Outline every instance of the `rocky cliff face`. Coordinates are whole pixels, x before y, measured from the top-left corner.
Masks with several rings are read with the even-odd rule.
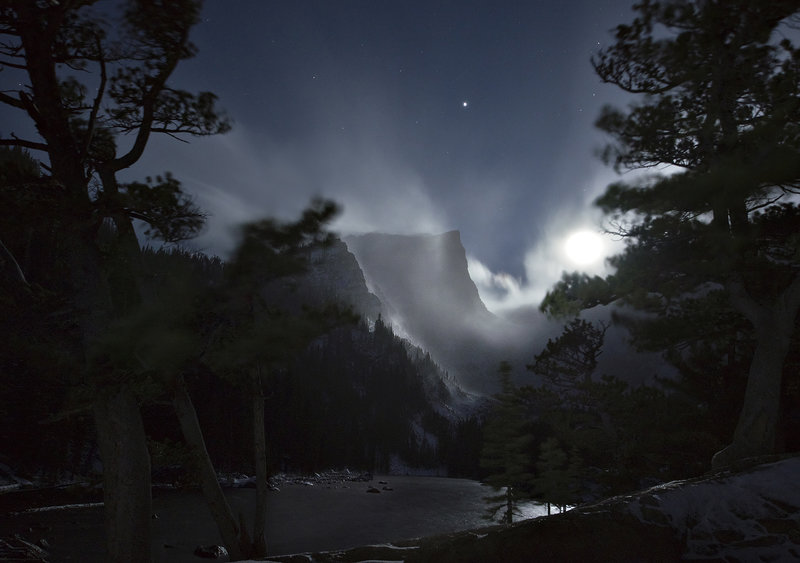
[[[308,267],[300,274],[284,277],[263,287],[262,293],[267,302],[283,308],[296,309],[307,306],[323,307],[332,303],[351,307],[356,314],[369,321],[374,322],[382,312],[381,302],[367,287],[363,273],[355,257],[341,240],[336,240],[330,245],[323,248],[316,248],[310,252]]]
[[[310,267],[308,273],[305,277],[306,282],[314,287],[316,291],[335,301],[351,306],[359,315],[373,321],[381,314],[382,308],[380,299],[368,290],[363,273],[355,257],[348,249],[347,245],[342,240],[338,240],[328,247],[314,250],[310,258]]]
[[[457,230],[438,235],[392,235],[375,233],[346,237],[345,241],[363,269],[369,289],[377,295],[384,307],[384,314],[398,332],[431,353],[434,359],[459,378],[466,388],[479,392],[493,392],[496,388],[496,372],[500,360],[517,360],[517,366],[523,366],[530,353],[529,345],[531,333],[497,317],[486,309],[468,272],[466,254]]]
[[[468,275],[466,255],[457,230],[439,235],[393,235],[373,233],[345,238],[346,242],[363,268],[369,285],[376,291],[398,320],[413,324],[414,334],[424,336],[450,326],[453,320],[484,322],[491,320],[492,315],[481,301],[476,287]]]
[[[501,360],[509,361],[514,369],[514,376],[519,383],[531,384],[536,376],[524,369],[544,347],[548,339],[558,337],[566,321],[548,319],[534,306],[500,318],[487,310],[468,271],[466,253],[457,230],[438,235],[393,235],[373,233],[343,238],[360,265],[369,288],[381,300],[383,314],[395,331],[426,350],[469,390],[483,394],[498,392],[497,368]],[[639,352],[630,346],[626,329],[611,322],[614,306],[594,307],[582,315],[592,321],[610,323],[596,375],[613,375],[633,385],[653,382],[656,376],[668,377],[675,372],[657,354]]]

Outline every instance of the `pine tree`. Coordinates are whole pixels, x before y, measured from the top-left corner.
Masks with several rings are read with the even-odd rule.
[[[496,490],[505,488],[504,496],[490,497],[490,503],[501,499],[505,500],[504,522],[511,523],[513,519],[514,507],[520,501],[530,497],[534,482],[533,463],[533,446],[534,440],[521,398],[511,379],[511,366],[506,362],[501,362],[499,370],[502,391],[494,397],[495,403],[489,418],[484,427],[483,447],[481,453],[480,466],[487,474],[484,481]]]
[[[548,515],[551,515],[551,503],[563,512],[568,505],[574,504],[579,500],[578,493],[580,485],[578,480],[581,472],[581,462],[579,454],[574,450],[570,456],[564,450],[556,437],[550,437],[541,444],[539,457],[536,462],[537,474],[534,484],[537,499],[547,504]]]
[[[610,185],[596,203],[610,218],[614,230],[628,242],[625,252],[611,260],[617,274],[587,290],[589,279],[564,278],[542,304],[547,309],[583,307],[620,298],[639,308],[658,315],[689,306],[689,300],[722,290],[728,308],[745,318],[755,345],[748,369],[744,401],[731,445],[714,456],[713,465],[721,466],[740,458],[775,452],[783,369],[792,342],[800,300],[797,227],[800,222],[800,208],[792,197],[800,191],[800,144],[797,140],[800,129],[800,52],[788,37],[781,37],[781,28],[800,8],[796,1],[712,0],[676,1],[637,3],[637,16],[631,24],[617,26],[614,43],[592,59],[599,78],[637,97],[627,111],[605,107],[596,125],[613,139],[603,156],[619,170],[637,170],[668,166],[672,175],[637,176],[629,183],[621,182]]]
[[[146,298],[141,292],[140,250],[133,226],[134,218],[149,223],[157,235],[172,239],[190,237],[202,225],[202,217],[176,183],[168,178],[129,188],[117,183],[116,174],[139,161],[153,133],[207,135],[227,131],[230,123],[216,110],[214,94],[185,92],[168,83],[179,63],[196,52],[188,37],[199,16],[200,3],[194,0],[152,1],[128,0],[105,13],[92,2],[53,2],[9,0],[0,4],[0,71],[15,73],[14,86],[0,93],[0,102],[28,117],[39,135],[38,139],[2,138],[0,145],[25,148],[42,154],[43,179],[22,189],[26,219],[41,214],[43,207],[55,219],[47,223],[52,230],[51,247],[41,264],[55,283],[47,286],[71,304],[71,314],[77,328],[83,384],[93,389],[87,396],[93,414],[104,467],[104,501],[108,555],[110,561],[146,561],[150,559],[151,498],[150,493],[150,462],[137,394],[139,384],[128,371],[110,363],[99,342],[113,323],[133,312]],[[131,132],[133,141],[127,150],[118,153],[114,136]],[[115,27],[108,23],[111,13],[120,15]]]
[[[242,226],[242,238],[226,271],[227,275],[222,284],[211,292],[216,306],[210,306],[218,322],[209,336],[207,355],[216,369],[244,391],[251,405],[254,453],[257,490],[253,543],[242,548],[249,556],[266,556],[267,550],[265,535],[268,487],[267,478],[267,445],[265,429],[265,391],[269,386],[269,378],[277,370],[286,368],[315,338],[339,325],[356,322],[357,318],[349,310],[330,302],[324,309],[307,307],[301,301],[293,308],[287,305],[303,297],[294,295],[291,283],[288,290],[278,291],[271,302],[261,296],[266,289],[308,270],[308,251],[331,240],[325,225],[337,214],[338,207],[330,201],[317,200],[306,209],[298,221],[289,224],[266,220]],[[242,543],[250,543],[250,539],[243,535]]]

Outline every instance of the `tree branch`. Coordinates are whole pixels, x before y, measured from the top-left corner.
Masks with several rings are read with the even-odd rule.
[[[176,131],[171,130],[164,128],[151,128],[151,132],[159,133],[163,133],[176,140],[185,143],[189,144],[188,140],[178,137],[176,133],[189,133],[189,131],[176,130]]]
[[[38,127],[41,123],[42,115],[31,97],[26,93],[20,90],[19,94],[20,102],[20,107],[24,109],[31,117],[34,121]]]
[[[0,146],[16,146],[33,150],[46,151],[48,150],[48,146],[43,143],[20,139],[16,138],[10,139],[0,139]]]
[[[132,166],[141,156],[148,141],[154,119],[158,95],[165,86],[167,80],[174,70],[181,58],[183,47],[188,40],[188,30],[184,29],[178,46],[173,47],[172,52],[159,72],[156,76],[144,97],[142,107],[142,121],[138,131],[136,140],[128,153],[116,159],[109,164],[112,169],[116,171]]]
[[[9,95],[4,92],[0,92],[0,102],[21,109],[25,110],[26,108],[22,101]]]
[[[27,66],[23,64],[13,63],[9,61],[5,60],[0,60],[0,65],[1,65],[5,67],[13,68],[21,70],[27,70]]]
[[[747,212],[750,213],[757,210],[768,207],[782,199],[785,194],[782,193],[772,198],[768,198],[761,202],[747,207]]]
[[[97,120],[97,116],[100,109],[101,102],[104,94],[107,81],[107,71],[102,49],[102,45],[99,37],[95,36],[96,46],[98,50],[98,62],[100,66],[101,76],[97,94],[93,102],[90,116],[88,122],[86,136],[81,152],[82,159],[88,154],[92,139],[94,135]]]

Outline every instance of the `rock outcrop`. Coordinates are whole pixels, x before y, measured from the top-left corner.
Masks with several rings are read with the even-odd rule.
[[[343,241],[337,239],[329,247],[314,250],[310,258],[311,266],[305,278],[306,282],[313,286],[319,292],[339,302],[352,307],[355,312],[373,321],[378,317],[382,310],[381,302],[373,293],[369,292],[362,269],[354,256]]]
[[[298,309],[304,306],[323,307],[330,304],[349,306],[360,317],[373,321],[382,313],[382,305],[379,299],[368,290],[363,272],[355,257],[341,240],[335,240],[328,246],[310,250],[308,268],[300,274],[283,277],[263,287],[262,294],[267,302],[281,308]]]

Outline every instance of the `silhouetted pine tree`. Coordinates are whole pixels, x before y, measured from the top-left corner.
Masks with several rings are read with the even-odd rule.
[[[483,447],[481,451],[480,466],[486,473],[485,482],[496,490],[505,489],[504,494],[486,499],[491,503],[496,503],[499,499],[504,501],[505,511],[502,520],[507,523],[512,522],[516,503],[531,496],[535,485],[534,462],[534,438],[530,428],[530,423],[520,396],[511,380],[511,365],[502,361],[498,371],[500,376],[502,392],[494,396],[495,403],[483,429]],[[492,516],[501,506],[493,505],[490,509]]]

